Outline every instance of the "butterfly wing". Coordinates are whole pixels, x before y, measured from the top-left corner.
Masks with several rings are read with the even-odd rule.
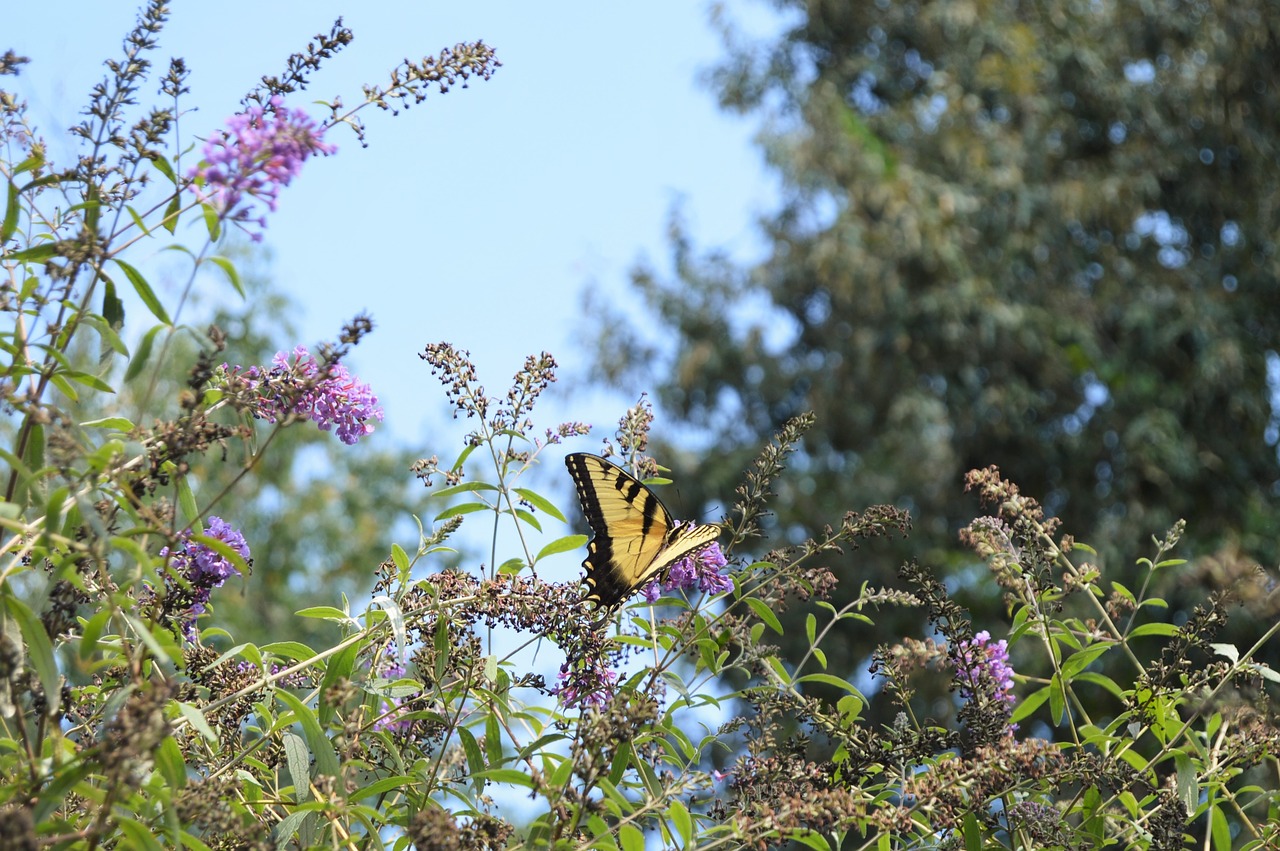
[[[713,542],[721,533],[721,527],[713,524],[677,524],[652,490],[621,468],[604,458],[584,453],[566,455],[566,464],[575,484],[583,512],[594,534],[584,565],[589,592],[583,598],[607,609],[616,606],[679,559]]]

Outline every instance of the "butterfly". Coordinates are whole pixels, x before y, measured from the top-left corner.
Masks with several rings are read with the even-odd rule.
[[[583,513],[594,534],[588,546],[589,554],[583,563],[589,590],[583,599],[607,610],[614,608],[651,580],[664,574],[672,564],[714,542],[723,531],[718,524],[677,523],[653,491],[617,465],[601,457],[585,453],[574,453],[566,456],[565,463],[574,481]]]

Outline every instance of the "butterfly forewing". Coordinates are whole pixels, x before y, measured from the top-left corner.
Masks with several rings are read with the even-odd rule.
[[[589,590],[584,598],[606,608],[614,607],[681,558],[711,543],[721,534],[721,527],[714,525],[676,524],[656,495],[646,486],[618,466],[600,457],[584,453],[567,455],[565,460],[575,484],[583,512],[595,536],[588,546],[589,554],[583,564]]]

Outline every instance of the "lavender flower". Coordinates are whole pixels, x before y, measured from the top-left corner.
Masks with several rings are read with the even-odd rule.
[[[409,710],[406,706],[408,698],[390,696],[381,698],[386,706],[387,712],[373,722],[373,729],[395,734],[406,735],[411,731],[414,725],[413,720],[404,717]],[[407,672],[403,664],[389,660],[381,669],[381,677],[388,680],[394,680],[404,678]]]
[[[203,150],[204,162],[189,173],[197,198],[217,209],[220,219],[265,227],[265,216],[250,218],[253,198],[263,199],[273,213],[277,208],[279,190],[299,174],[306,159],[315,153],[330,154],[336,152],[336,146],[323,142],[324,127],[317,127],[305,111],[284,109],[281,97],[273,97],[266,107],[258,105],[229,118],[226,129],[206,142]],[[261,231],[251,233],[253,241],[261,241]]]
[[[612,696],[616,687],[617,673],[605,667],[602,659],[586,661],[581,667],[573,667],[567,662],[562,665],[557,678],[563,682],[555,690],[566,706],[587,705],[602,708]]]
[[[327,377],[319,378],[321,365],[304,347],[298,346],[290,353],[276,353],[269,371],[256,366],[245,368],[224,366],[228,372],[227,383],[238,392],[257,396],[253,414],[272,423],[291,414],[311,419],[324,431],[333,430],[345,444],[354,445],[362,437],[375,431],[371,420],[383,421],[384,414],[370,386],[358,380],[340,363],[331,364]]]
[[[997,698],[1011,705],[1016,703],[1016,697],[1012,692],[1014,671],[1008,663],[1009,658],[1006,640],[992,641],[989,632],[983,631],[976,634],[974,638],[960,643],[955,661],[962,697],[972,699],[985,681]]]
[[[240,572],[228,558],[204,544],[190,540],[191,532],[184,532],[181,536],[182,543],[178,549],[162,548],[158,554],[163,558],[168,558],[171,566],[190,586],[182,598],[186,610],[182,618],[183,627],[189,638],[193,638],[194,617],[204,613],[213,588],[219,587],[230,577],[239,576]],[[247,563],[250,559],[250,549],[243,535],[218,516],[210,516],[203,535],[219,540],[241,556]]]
[[[647,602],[655,602],[662,592],[679,589],[686,590],[695,588],[711,595],[733,589],[732,579],[722,570],[728,563],[716,541],[692,555],[681,559],[672,565],[662,581],[655,580],[647,584],[642,591]]]

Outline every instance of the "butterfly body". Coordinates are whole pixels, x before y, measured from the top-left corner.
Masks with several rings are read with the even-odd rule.
[[[584,599],[604,609],[613,609],[651,580],[662,576],[675,562],[711,544],[721,535],[722,527],[715,524],[677,523],[651,489],[617,465],[601,457],[585,453],[572,453],[564,459],[574,481],[584,515],[594,534],[588,546],[589,554],[583,564],[589,589]]]

